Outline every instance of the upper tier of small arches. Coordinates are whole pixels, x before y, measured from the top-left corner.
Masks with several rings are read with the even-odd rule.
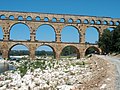
[[[115,25],[120,25],[120,19],[116,19],[105,17],[101,17],[85,16],[70,15],[66,15],[50,14],[30,13],[14,12],[0,12],[0,20],[10,20],[25,21],[31,21],[42,22],[40,21],[45,22],[49,22],[56,23],[54,22],[59,23],[64,23],[79,24],[88,24],[103,25],[110,25],[115,26],[113,25],[117,26]]]

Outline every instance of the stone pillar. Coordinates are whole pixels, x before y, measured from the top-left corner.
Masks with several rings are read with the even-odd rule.
[[[80,39],[80,43],[85,43],[85,33],[82,33]]]
[[[4,34],[3,39],[4,41],[8,41],[9,39],[9,34]]]
[[[6,59],[5,60],[9,58],[9,51],[4,49],[2,52],[2,58]]]
[[[31,23],[30,25],[29,23],[30,31],[30,41],[35,41],[36,39],[36,31],[38,27],[38,26],[33,23]]]
[[[35,41],[36,36],[35,33],[31,33],[30,36],[30,41]]]
[[[56,52],[55,59],[59,60],[60,58],[60,52]]]
[[[80,54],[81,57],[79,58],[84,58],[85,56],[85,52],[83,51],[81,51]]]
[[[1,46],[3,47],[1,47],[2,49],[2,56],[4,59],[8,59],[9,58],[9,54],[8,43],[7,42],[3,42]]]
[[[60,55],[62,51],[62,47],[61,43],[58,43],[55,48],[56,48],[55,51],[55,57],[58,61],[59,60],[61,55]]]
[[[56,35],[56,42],[61,42],[61,35],[62,34],[58,33]]]
[[[30,51],[29,55],[30,53],[29,57],[30,55],[30,60],[35,60],[35,49],[36,49],[34,45],[31,44],[29,47],[29,53]]]
[[[81,34],[81,38],[80,36],[81,43],[85,43],[85,34],[87,26],[85,25],[81,26],[80,25]]]
[[[4,33],[3,38],[4,41],[9,41],[9,37],[10,33],[9,34],[10,30],[9,31],[10,27],[9,23],[7,24],[6,22],[5,25],[3,27],[3,35]]]

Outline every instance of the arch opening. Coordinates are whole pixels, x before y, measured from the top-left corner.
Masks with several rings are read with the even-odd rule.
[[[64,42],[78,43],[80,42],[80,33],[78,29],[76,27],[72,26],[66,26],[62,29],[61,36],[61,41]]]
[[[36,21],[40,21],[40,17],[38,15],[35,19]]]
[[[90,54],[100,54],[100,52],[98,48],[93,46],[92,46],[88,48],[87,48],[85,52],[85,56],[89,55]]]
[[[6,16],[5,15],[1,15],[0,18],[1,19],[6,19]]]
[[[66,19],[62,18],[61,17],[60,22],[65,22],[65,20]]]
[[[96,21],[92,20],[91,19],[90,24],[95,24],[95,22]]]
[[[56,33],[54,27],[48,24],[44,24],[40,26],[39,27],[36,32],[36,40],[47,41],[55,41]]]
[[[115,29],[111,27],[108,28],[105,29],[107,29],[111,32]]]
[[[9,18],[10,20],[14,20],[14,16],[12,15],[10,15]]]
[[[73,19],[70,18],[68,21],[68,23],[73,23]]]
[[[26,60],[29,59],[29,51],[27,47],[28,46],[26,46],[22,44],[16,44],[12,46],[9,50],[9,56],[8,54],[9,59],[14,60],[22,60],[20,59],[24,60],[22,59]]]
[[[115,24],[118,26],[119,24],[120,26],[120,22],[118,20]]]
[[[1,25],[0,28],[0,41],[3,40],[3,33]]]
[[[35,56],[37,60],[44,59],[50,59],[48,60],[55,58],[55,52],[53,48],[51,46],[47,45],[42,45],[38,47],[35,52]]]
[[[57,19],[56,18],[52,18],[52,22],[57,22]]]
[[[88,44],[97,44],[99,38],[99,34],[100,34],[98,29],[94,27],[89,27],[86,29],[85,36],[85,42]]]
[[[61,58],[70,58],[79,59],[80,58],[80,54],[78,48],[77,48],[74,46],[68,46],[64,47],[61,53],[60,59]]]
[[[30,30],[28,26],[26,24],[22,23],[17,23],[13,25],[10,30],[10,40],[27,40],[25,41],[30,40]],[[23,35],[23,33],[24,33],[24,34]]]
[[[30,17],[29,15],[26,20],[31,21],[32,19],[31,15]]]
[[[18,20],[23,20],[23,17],[22,16],[18,16]]]
[[[105,19],[103,22],[104,25],[107,25],[108,23]]]
[[[46,16],[44,19],[45,22],[48,22],[49,20],[48,16],[47,18]]]
[[[102,21],[98,20],[97,19],[96,24],[100,25],[102,23],[100,22]]]
[[[89,22],[86,18],[84,21],[84,24],[88,24]]]
[[[79,19],[77,19],[76,23],[81,23],[81,20]]]
[[[114,22],[112,21],[109,22],[110,25],[114,25]]]

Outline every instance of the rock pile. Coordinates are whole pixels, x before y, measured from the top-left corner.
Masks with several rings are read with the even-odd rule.
[[[96,77],[97,74],[104,74],[102,75],[103,77],[105,73],[103,73],[104,67],[102,67],[101,62],[99,66],[98,60],[92,60],[89,58],[90,59],[74,60],[63,60],[50,62],[52,63],[52,65],[48,65],[50,64],[49,61],[45,61],[46,66],[47,67],[43,69],[39,68],[33,69],[29,68],[25,74],[26,75],[21,76],[20,68],[15,71],[8,71],[0,75],[0,90],[74,90],[78,89],[78,90],[82,88],[83,89],[84,87],[88,87],[87,84],[90,86],[90,82],[92,82],[95,84],[93,81],[98,78],[99,78],[100,75]],[[26,61],[22,61],[19,63],[14,64],[20,66],[22,62],[23,63]],[[34,63],[36,61],[32,61],[33,65]],[[95,79],[92,78],[95,77]],[[100,66],[101,64],[101,68]],[[99,71],[101,72],[98,72]]]

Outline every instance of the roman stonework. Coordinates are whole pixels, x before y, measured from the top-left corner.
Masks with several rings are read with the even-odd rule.
[[[3,33],[3,40],[0,41],[0,52],[2,53],[2,57],[4,58],[8,58],[9,56],[9,52],[12,47],[16,45],[24,45],[27,47],[28,47],[30,54],[30,59],[34,59],[35,57],[35,51],[39,46],[44,45],[50,46],[53,50],[55,54],[55,58],[58,59],[60,58],[60,55],[64,47],[68,46],[72,46],[76,48],[77,50],[77,58],[80,58],[85,56],[85,54],[86,50],[90,47],[93,47],[97,49],[100,53],[102,52],[98,46],[99,45],[87,44],[85,42],[85,32],[88,27],[94,27],[98,30],[99,36],[100,37],[104,29],[109,28],[115,28],[120,23],[120,19],[113,18],[107,17],[88,16],[73,15],[59,14],[46,14],[40,13],[22,12],[14,12],[4,11],[0,11],[0,26],[2,27]],[[19,41],[17,40],[10,40],[10,31],[13,25],[18,24],[16,23],[21,23],[26,25],[29,27],[30,31],[30,40]],[[36,40],[36,31],[39,26],[44,24],[47,24],[53,27],[55,31],[56,36],[55,40],[56,38],[55,42],[42,41]],[[61,33],[62,29],[66,26],[72,26],[78,29],[79,32],[81,36],[79,39],[79,43],[65,43],[61,42]],[[47,18],[47,21],[44,19]]]

